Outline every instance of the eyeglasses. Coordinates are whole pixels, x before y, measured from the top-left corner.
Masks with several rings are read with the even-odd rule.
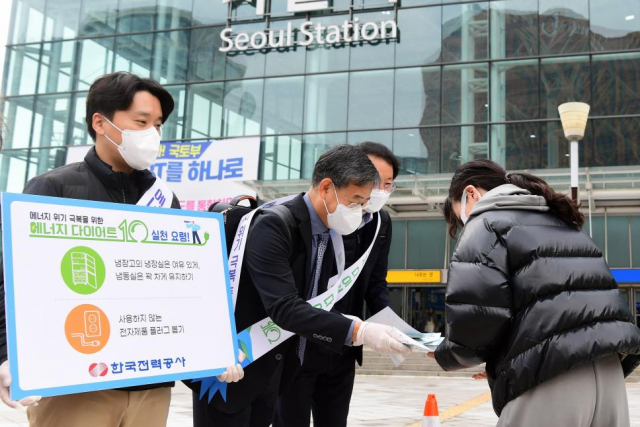
[[[384,191],[390,194],[394,192],[395,191],[397,187],[395,183],[389,183],[384,185]]]

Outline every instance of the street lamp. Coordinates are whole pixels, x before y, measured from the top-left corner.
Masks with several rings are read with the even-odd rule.
[[[571,102],[560,105],[558,108],[565,136],[571,143],[570,159],[571,163],[571,181],[572,199],[578,204],[578,176],[579,158],[578,143],[584,136],[590,108],[589,104],[578,102]]]

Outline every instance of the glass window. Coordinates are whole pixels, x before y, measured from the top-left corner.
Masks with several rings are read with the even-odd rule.
[[[304,132],[321,132],[343,130],[347,129],[347,106],[348,84],[349,77],[348,73],[311,75],[306,77],[305,85]]]
[[[177,86],[166,86],[167,91],[171,94],[174,100],[175,106],[173,113],[169,116],[168,120],[164,123],[162,130],[162,139],[166,141],[171,141],[184,138],[183,137],[184,120],[186,103],[186,90],[184,85]],[[220,113],[218,111],[218,117],[220,117]],[[220,123],[219,118],[217,123]]]
[[[264,76],[265,71],[265,53],[258,50],[248,50],[244,51],[230,50],[226,56],[226,79],[239,79]],[[234,26],[234,34],[242,32],[246,32],[250,35],[257,31],[264,31],[265,23],[258,23],[256,24],[250,24]]]
[[[349,96],[348,125],[349,129],[391,128],[393,123],[393,89],[394,81],[393,70],[385,70],[383,71],[371,71],[354,73],[350,73]]]
[[[620,217],[616,216],[607,216],[607,231],[608,251],[608,263],[611,268],[628,268],[630,267],[629,220],[627,216]]]
[[[0,153],[0,192],[6,192],[21,193],[25,185],[25,179],[27,172],[28,158],[29,150],[2,150]]]
[[[481,158],[488,158],[488,150],[489,130],[487,125],[479,125],[477,126],[447,127],[442,128],[442,165],[441,173],[453,173],[457,167],[468,161]]]
[[[115,64],[114,71],[127,71],[142,77],[150,77],[151,64],[152,58],[153,34],[140,34],[138,35],[120,36],[115,38],[116,42],[115,51]]]
[[[73,90],[73,80],[72,80],[75,62],[75,55],[76,41],[65,41],[67,42],[45,43],[43,45],[40,74],[39,79],[39,93],[66,92]]]
[[[231,17],[232,20],[245,20],[258,19],[262,20],[265,17],[257,15],[256,10],[256,2],[252,2],[251,0],[237,0],[239,1],[232,2]],[[266,6],[266,0],[265,3]]]
[[[389,0],[353,0],[353,6],[354,10],[363,9],[381,8],[388,7],[392,6]]]
[[[406,237],[406,233],[407,221],[392,221],[391,225],[392,227],[392,236],[388,259],[388,269],[405,269]]]
[[[79,24],[81,1],[55,0],[47,0],[46,5],[44,36],[44,40],[52,40],[71,39],[77,37]]]
[[[70,105],[70,95],[47,95],[45,96],[39,96],[36,100],[35,116],[34,123],[31,146],[34,147],[59,146],[67,145],[68,137],[67,133]]]
[[[107,35],[114,34],[117,22],[118,0],[83,0],[80,17],[80,34],[85,36],[90,35]]]
[[[302,179],[311,179],[314,166],[317,160],[321,154],[330,148],[337,145],[347,143],[347,138],[346,133],[342,132],[336,132],[338,133],[315,134],[302,135],[303,151],[303,160]]]
[[[585,145],[585,166],[597,167],[600,166],[637,166],[640,162],[640,136],[637,130],[637,119],[634,118],[591,120],[593,128],[593,139],[586,138],[580,143]]]
[[[185,136],[187,139],[210,138],[219,138],[222,134],[223,95],[224,83],[211,83],[209,84],[196,84],[188,86],[187,121]]]
[[[540,55],[546,55],[583,52],[589,52],[589,11],[588,0],[563,0],[562,7],[558,7],[558,0],[540,0],[539,8],[540,12],[539,22],[540,46]]]
[[[223,136],[230,137],[256,135],[260,135],[260,125],[262,121],[263,80],[230,81],[225,84],[224,93],[223,132]]]
[[[12,46],[7,47],[6,55],[9,63],[8,68],[6,95],[13,95],[34,94],[36,91],[36,86],[41,48],[41,44],[34,44],[30,45]]]
[[[573,57],[542,59],[541,63],[540,84],[540,118],[559,118],[558,107],[562,103],[575,101],[591,103],[590,76],[589,57],[585,56],[583,57]]]
[[[394,127],[420,126],[439,124],[441,103],[440,90],[440,67],[397,69],[395,75],[395,92]]]
[[[36,176],[58,167],[65,165],[66,161],[66,156],[67,148],[51,148],[49,149],[36,149],[30,150],[29,157],[27,175],[27,181]]]
[[[538,0],[508,0],[491,2],[491,27],[492,37],[491,54],[492,58],[505,58],[531,56],[538,54]]]
[[[439,6],[426,8],[403,10],[398,11],[398,33],[399,39],[396,45],[396,66],[426,65],[440,62],[441,58],[441,37],[442,25],[441,14],[442,10]]]
[[[537,60],[525,60],[493,63],[494,70],[492,84],[493,98],[492,96],[491,115],[493,121],[511,121],[538,118],[539,111],[538,104],[538,87],[539,77]]]
[[[408,236],[407,269],[440,269],[444,268],[445,249],[446,241],[446,229],[445,220],[417,220],[408,222]]]
[[[447,62],[474,61],[488,58],[488,3],[469,3],[467,4],[444,6],[442,21],[442,61]],[[433,33],[428,36],[433,38]]]
[[[169,32],[161,32],[155,34],[155,49],[153,53],[153,70],[152,77],[162,84],[180,82],[184,82],[187,77],[187,72],[189,48],[189,31],[173,31]]]
[[[214,27],[210,28],[195,29],[191,31],[191,39],[189,49],[189,70],[188,81],[224,80],[226,54],[218,50],[222,45],[220,37],[220,32],[225,28],[219,27]]]
[[[37,42],[42,40],[43,35],[44,21],[45,0],[19,0],[14,2],[13,13],[13,18],[11,21],[13,28],[13,34],[12,43],[16,44],[21,43]]]
[[[467,65],[456,65],[444,67],[442,77],[443,106],[442,113],[442,123],[447,124],[487,122],[488,118],[488,64],[469,64]]]
[[[222,3],[222,1],[200,0],[193,0],[193,26],[217,24],[226,22],[229,12],[229,3]]]
[[[604,256],[606,256],[605,243],[605,224],[604,217],[600,216],[592,216],[592,239],[598,247]]]
[[[3,149],[20,148],[25,148],[29,147],[33,119],[34,103],[34,98],[30,97],[21,97],[19,98],[9,98],[4,100],[4,112],[3,145]]]
[[[109,38],[85,39],[81,41],[81,47],[79,56],[80,64],[79,70],[78,89],[83,90],[87,90],[94,81],[99,77],[112,71],[114,55],[114,38],[108,37]]]
[[[303,74],[305,71],[305,60],[306,48],[302,46],[295,46],[288,48],[270,49],[266,56],[266,75],[272,76],[275,75],[282,75]],[[293,31],[293,38],[296,42],[301,41],[303,37],[297,29],[305,20],[287,20],[285,21],[272,21],[270,25],[270,29],[278,34],[278,41],[281,37],[285,37],[287,26],[290,22],[294,30]]]
[[[601,116],[631,114],[640,113],[640,79],[637,72],[640,68],[640,53],[604,55],[592,56],[592,78],[593,96],[591,116]],[[637,18],[640,19],[640,13]]]
[[[344,43],[339,45],[312,45],[307,47],[306,64],[307,73],[312,73],[334,71],[349,70],[349,56],[350,48],[349,44]],[[314,18],[314,21],[325,26],[332,25],[341,25],[344,21],[349,19],[349,15],[335,15],[330,16]]]
[[[409,129],[395,130],[393,134],[393,151],[400,161],[400,174],[420,174],[439,173],[440,151],[440,128],[421,128],[419,129]]]
[[[590,9],[591,49],[594,51],[602,51],[636,49],[640,47],[640,37],[637,36],[640,29],[640,2],[636,1],[620,0],[590,0]]]
[[[156,12],[156,0],[119,0],[118,11],[118,20],[117,31],[121,34],[126,33],[152,31],[155,29]]]
[[[73,120],[71,124],[73,128],[71,134],[71,141],[69,141],[69,145],[91,145],[93,142],[87,130],[87,126],[85,118],[86,116],[86,93],[76,93],[73,98],[72,105],[73,109],[71,113]]]
[[[350,69],[386,68],[393,67],[394,59],[394,51],[396,43],[389,40],[376,40],[371,42],[365,41],[355,42],[351,43],[351,50]],[[392,11],[383,11],[379,12],[361,13],[354,15],[354,18],[359,18],[361,27],[368,22],[377,22],[381,28],[381,22],[393,20]]]
[[[399,0],[400,7],[409,7],[414,6],[427,5],[434,4],[434,5],[443,3],[443,0],[401,0],[400,2]]]
[[[287,180],[300,179],[301,173],[302,158],[301,153],[302,149],[301,136],[277,135],[279,136],[268,136],[263,139],[263,146],[262,167],[263,175],[262,179],[266,181],[275,180]]]
[[[543,156],[539,128],[539,123],[522,123],[503,125],[494,125],[491,130],[492,134],[491,156],[493,160],[504,166],[508,170],[538,169],[544,167],[542,158]]]
[[[303,107],[304,77],[301,76],[297,77],[273,78],[265,80],[264,99],[264,103],[262,121],[262,130],[263,134],[273,134],[298,133],[302,131],[303,111]]]
[[[164,30],[188,27],[192,26],[192,9],[191,1],[185,2],[182,0],[158,0],[158,8],[156,30]],[[222,4],[222,1],[218,2],[209,2],[210,8],[215,8],[214,3]]]
[[[632,252],[633,253],[632,266],[634,268],[640,268],[640,216],[630,216],[631,226]]]
[[[378,142],[386,146],[391,149],[392,147],[393,134],[391,130],[385,130],[383,131],[371,131],[349,132],[347,136],[347,143],[353,145],[358,144],[362,142],[369,141]]]
[[[542,158],[541,160],[543,168],[570,168],[570,146],[568,140],[565,138],[563,129],[560,121],[555,122],[544,122],[540,123],[540,135],[542,150]],[[585,165],[585,157],[591,150],[585,144],[593,139],[591,125],[587,125],[584,139],[579,145],[579,157],[581,167]]]

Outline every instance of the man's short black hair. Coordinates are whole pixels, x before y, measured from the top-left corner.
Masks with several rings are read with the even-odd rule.
[[[387,162],[393,169],[393,177],[394,179],[398,176],[400,163],[398,159],[388,147],[380,143],[368,141],[358,144],[357,147],[360,148],[367,156],[375,156],[380,158]]]
[[[98,112],[111,121],[116,111],[125,111],[129,109],[137,92],[147,91],[160,100],[162,111],[162,124],[166,121],[174,109],[174,100],[168,91],[155,80],[145,78],[126,72],[114,72],[98,78],[90,87],[86,101],[86,120],[88,132],[94,141],[96,140],[96,133],[92,125],[93,115]]]
[[[337,188],[343,188],[353,184],[357,186],[377,185],[380,178],[376,168],[364,152],[360,149],[354,146],[348,145],[339,145],[328,150],[321,155],[315,165],[312,177],[312,186],[317,187],[323,179],[329,178]]]

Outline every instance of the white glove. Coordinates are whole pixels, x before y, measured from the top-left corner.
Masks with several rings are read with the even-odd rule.
[[[220,382],[234,383],[240,381],[244,376],[244,371],[240,363],[235,365],[227,367],[227,370],[221,375],[216,377]],[[241,364],[246,358],[245,354],[241,351],[239,350],[238,359]]]
[[[376,352],[382,354],[407,354],[411,353],[411,348],[403,344],[406,340],[402,335],[397,332],[393,327],[377,323],[363,322],[358,330],[356,342],[353,345],[366,345]]]
[[[30,396],[18,401],[11,400],[9,388],[12,382],[12,378],[10,372],[10,367],[8,359],[0,365],[0,399],[8,406],[12,408],[21,410],[26,412],[26,407],[33,405],[37,407],[38,401],[42,398],[39,396]]]

